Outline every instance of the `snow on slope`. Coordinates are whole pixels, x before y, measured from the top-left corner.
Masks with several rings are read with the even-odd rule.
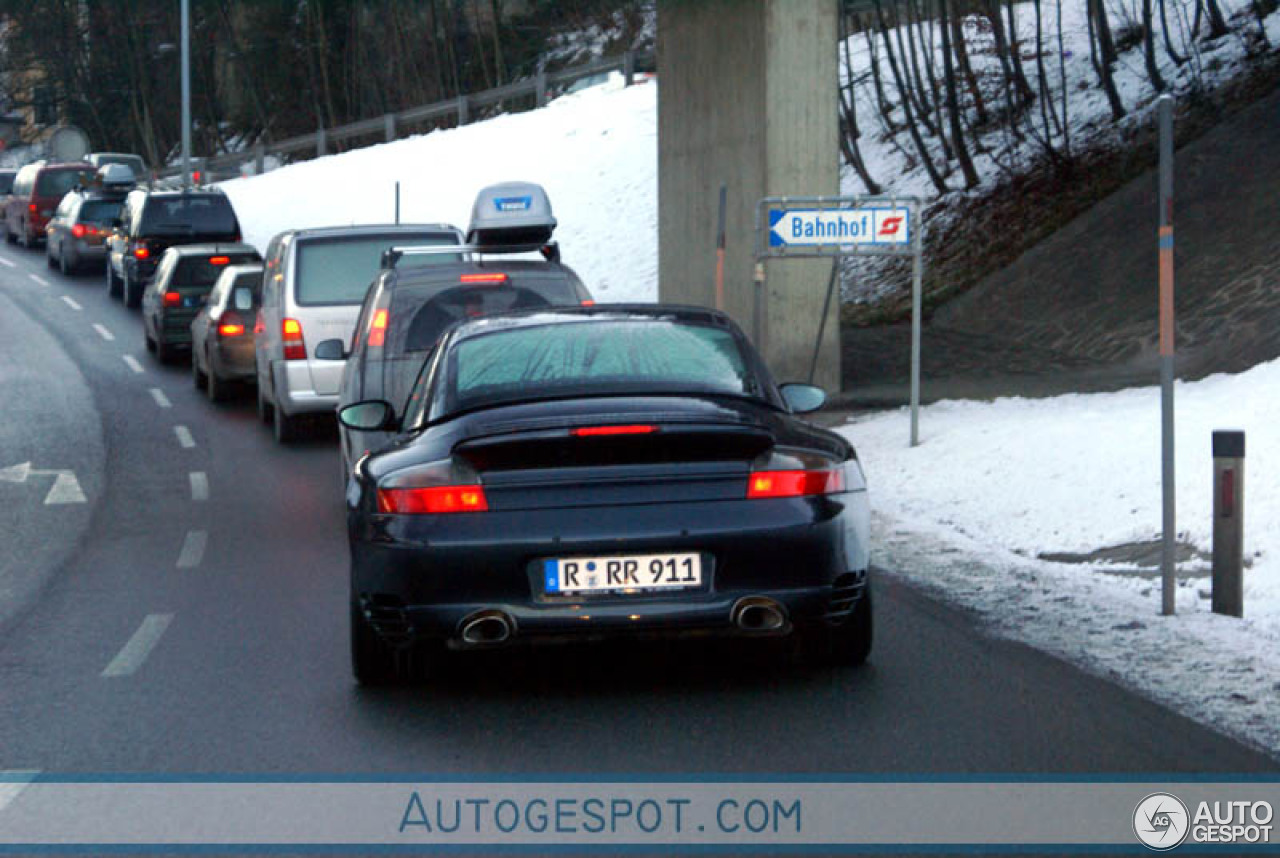
[[[566,263],[579,273],[599,301],[653,301],[656,297],[657,266],[656,177],[656,85],[622,86],[619,80],[555,100],[545,109],[512,115],[292,165],[257,176],[222,183],[241,221],[246,240],[263,250],[273,235],[283,229],[340,224],[391,223],[394,217],[394,182],[401,182],[401,222],[452,223],[465,230],[476,192],[486,185],[511,180],[540,182],[547,190],[560,226],[555,233]]]
[[[921,446],[908,447],[909,417],[905,410],[861,418],[840,430],[854,442],[863,461],[877,514],[874,561],[981,613],[996,629],[1136,686],[1162,700],[1280,754],[1280,486],[1280,360],[1240,373],[1176,385],[1178,526],[1180,538],[1211,556],[1212,471],[1211,434],[1214,429],[1246,430],[1245,502],[1245,620],[1211,614],[1209,568],[1205,560],[1182,565],[1176,617],[1160,617],[1160,582],[1120,563],[1050,563],[1039,556],[1059,552],[1080,553],[1159,538],[1161,523],[1159,390],[1151,388],[1033,400],[1013,398],[991,402],[947,401],[921,410]]]

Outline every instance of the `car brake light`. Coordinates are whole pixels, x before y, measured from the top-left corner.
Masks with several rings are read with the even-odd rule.
[[[282,321],[282,335],[284,360],[305,360],[307,356],[301,323],[294,319],[287,318]]]
[[[653,425],[620,425],[577,427],[570,431],[572,435],[581,437],[633,435],[650,434],[657,431],[657,427]]]
[[[85,237],[88,231],[83,224],[78,223],[73,225],[71,231],[72,237],[79,239]]]
[[[377,495],[379,512],[393,514],[438,514],[488,511],[488,505],[483,486],[476,484],[472,485],[442,486],[417,488],[379,488]]]
[[[229,257],[225,256],[214,256],[209,259],[209,264],[215,266],[224,266],[229,264]]]
[[[166,291],[163,296],[163,302],[165,306],[173,307],[181,305],[182,297],[178,292],[172,291]]]
[[[372,347],[382,347],[385,343],[385,338],[388,321],[388,314],[386,309],[380,309],[376,312],[372,321],[368,335],[367,344]]]
[[[28,208],[30,212],[36,212],[38,207],[36,203],[30,203]]]
[[[597,303],[593,300],[588,299],[580,301],[580,305],[584,307],[592,307]]]
[[[460,275],[460,282],[470,284],[491,284],[504,283],[508,281],[508,275],[505,273],[474,273]]]
[[[843,472],[839,470],[780,470],[776,471],[753,471],[750,476],[747,495],[748,499],[810,496],[837,493],[844,490]]]
[[[246,329],[244,324],[240,317],[232,311],[227,311],[222,316],[217,329],[219,337],[235,337],[243,335]]]
[[[144,246],[138,246],[133,251],[135,258],[141,260],[149,258],[149,249]]]

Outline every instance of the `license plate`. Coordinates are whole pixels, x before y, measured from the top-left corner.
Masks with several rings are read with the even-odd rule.
[[[207,296],[202,295],[198,296],[186,296],[183,300],[183,307],[190,308],[203,307],[207,302]]]
[[[700,587],[703,583],[702,558],[696,553],[600,557],[560,558],[544,560],[544,589],[548,595],[571,595],[601,593],[639,593],[651,590],[676,590]]]

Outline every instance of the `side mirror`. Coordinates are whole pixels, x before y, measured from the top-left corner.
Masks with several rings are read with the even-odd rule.
[[[346,427],[362,431],[388,431],[398,428],[393,408],[388,402],[380,400],[371,400],[353,404],[340,409],[337,413],[338,420]]]
[[[347,358],[347,355],[343,341],[340,339],[335,338],[320,341],[315,348],[314,354],[317,359],[328,360],[343,360]]]
[[[795,383],[789,383],[781,386],[780,391],[789,408],[795,413],[808,413],[820,409],[827,401],[826,393],[820,388],[812,385]]]

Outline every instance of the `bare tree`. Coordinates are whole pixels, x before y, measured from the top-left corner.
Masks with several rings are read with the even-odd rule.
[[[1105,9],[1102,0],[1087,0],[1088,4],[1087,16],[1090,28],[1091,46],[1095,40],[1098,47],[1096,53],[1092,52],[1094,65],[1102,84],[1111,109],[1113,120],[1118,120],[1127,115],[1115,86],[1112,65],[1118,58]]]
[[[949,20],[951,16],[948,0],[940,0],[942,51],[944,67],[944,79],[953,146],[964,176],[966,188],[973,188],[979,184],[979,178],[965,143],[961,119],[961,113],[954,70],[952,64],[952,51],[950,43],[950,34]]]
[[[949,189],[933,161],[913,116],[908,88],[893,52],[883,8],[882,0],[874,0],[874,5],[891,70],[899,91],[904,112],[906,125],[931,182],[939,194],[946,193]]]
[[[1162,92],[1168,88],[1159,71],[1155,53],[1154,22],[1152,0],[1143,0],[1142,16],[1144,63],[1148,77],[1157,92]]]

